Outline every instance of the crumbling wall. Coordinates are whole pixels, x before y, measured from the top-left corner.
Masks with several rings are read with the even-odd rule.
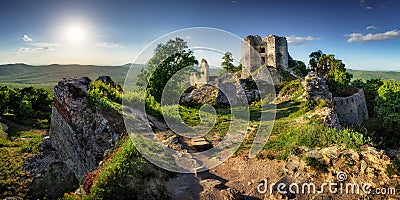
[[[257,35],[248,35],[242,40],[241,62],[243,66],[243,76],[246,77],[250,76],[251,72],[253,72],[265,63],[266,48],[267,48],[261,37]],[[263,60],[261,59],[264,58]]]
[[[106,150],[112,148],[117,140],[124,132],[124,128],[122,115],[113,110],[104,110],[94,106],[89,102],[88,91],[90,79],[85,77],[83,78],[75,78],[61,81],[54,88],[54,104],[52,110],[51,124],[49,133],[52,145],[56,150],[59,157],[80,181],[90,171],[94,170],[102,159]]]
[[[313,99],[322,98],[320,99],[325,99],[330,101],[332,98],[332,94],[329,90],[325,77],[315,72],[309,72],[307,76],[305,78],[303,83],[305,90],[305,95],[308,100]]]
[[[361,125],[363,121],[368,120],[369,117],[368,114],[365,97],[363,89],[357,88],[351,88],[347,92],[353,95],[346,97],[334,97],[333,100],[333,106],[339,117],[341,122],[345,123],[349,125]]]
[[[363,89],[357,88],[349,88],[344,92],[350,96],[345,97],[332,97],[332,93],[330,93],[325,77],[319,74],[314,72],[310,72],[305,78],[303,85],[305,89],[305,95],[308,100],[313,99],[321,98],[327,100],[332,103],[333,108],[335,112],[333,115],[337,115],[340,122],[349,125],[361,125],[363,121],[368,120],[368,113]]]
[[[269,68],[275,84],[280,83],[283,79],[282,75],[278,73],[285,71],[289,71],[288,63],[289,57],[287,42],[286,38],[274,35],[269,35],[262,39],[259,35],[248,35],[243,39],[242,44],[242,55],[241,62],[243,66],[243,77],[246,78],[258,70],[261,66]]]
[[[204,59],[202,59],[200,65],[200,74],[199,76],[196,72],[192,72],[190,76],[190,81],[189,79],[190,86],[200,87],[209,83],[210,81],[209,70],[209,66],[206,60]]]
[[[287,71],[288,69],[288,62],[289,58],[287,41],[285,37],[275,36],[276,56],[276,67],[277,69],[281,69]]]

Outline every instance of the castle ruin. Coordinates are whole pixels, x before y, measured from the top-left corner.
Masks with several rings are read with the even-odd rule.
[[[209,72],[209,66],[206,60],[204,59],[202,59],[200,65],[200,74],[199,76],[197,72],[192,72],[190,76],[190,84],[191,86],[200,87],[204,85],[209,83],[210,79]]]
[[[325,77],[321,75],[314,72],[310,72],[305,78],[303,85],[305,89],[305,95],[308,100],[321,98],[326,100],[331,103],[334,111],[331,115],[337,115],[339,119],[340,123],[343,123],[347,125],[361,125],[365,121],[369,119],[367,108],[366,101],[363,89],[354,87],[346,89],[345,93],[349,95],[345,97],[333,97],[331,92],[329,90]]]
[[[263,38],[257,35],[248,35],[243,39],[242,44],[242,58],[241,62],[243,65],[244,70],[243,71],[244,76],[246,77],[250,75],[249,73],[253,72],[259,68],[264,65],[270,68],[278,70],[288,70],[288,62],[289,58],[288,47],[286,38],[274,35],[269,35]]]
[[[345,123],[349,125],[360,125],[365,121],[369,119],[367,108],[366,101],[363,89],[359,88],[350,88],[345,92],[352,95],[345,97],[334,97],[332,102],[333,104],[333,108],[340,118],[341,122]]]

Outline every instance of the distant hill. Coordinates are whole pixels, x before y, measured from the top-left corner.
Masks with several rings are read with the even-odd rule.
[[[120,66],[107,66],[85,65],[72,64],[70,65],[61,65],[57,64],[36,66],[21,63],[17,64],[12,64],[0,65],[0,85],[8,85],[12,87],[21,87],[30,86],[41,87],[50,90],[63,78],[78,77],[86,76],[93,80],[94,80],[101,75],[107,75],[120,84],[124,84],[125,77],[131,65],[130,63]],[[400,82],[400,72],[369,71],[355,70],[347,70],[354,76],[352,80],[361,79],[365,80],[378,78],[385,79],[392,79]],[[134,64],[132,72],[135,78],[140,72],[143,65]],[[216,69],[212,68],[209,75],[216,76],[221,69]]]
[[[352,70],[348,69],[348,72],[352,74],[353,74],[353,80],[360,79],[364,80],[374,79],[381,78],[379,79],[390,80],[388,79],[394,80],[398,82],[400,82],[400,72],[384,71],[372,71],[356,70]]]
[[[64,78],[87,76],[94,81],[99,75],[107,75],[120,84],[123,84],[127,73],[131,64],[127,64],[122,66],[106,66],[84,65],[60,65],[56,64],[39,66],[35,66],[23,64],[8,64],[6,65],[0,65],[0,84],[7,85],[14,87],[24,87],[30,85],[45,88],[50,90],[61,80]],[[137,68],[137,70],[131,70],[135,77],[139,74],[142,67],[142,65],[134,65],[134,69]]]

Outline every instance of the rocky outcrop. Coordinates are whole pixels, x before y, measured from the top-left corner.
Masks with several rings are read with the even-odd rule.
[[[216,100],[217,104],[222,104],[234,106],[241,105],[249,104],[253,102],[261,99],[260,93],[255,82],[251,79],[246,79],[236,78],[228,79],[221,76],[218,80],[218,94]]]
[[[217,86],[207,84],[197,88],[195,86],[191,86],[185,90],[180,100],[180,104],[192,104],[190,103],[199,104],[204,104],[206,103],[213,104],[236,105],[241,105],[254,102],[260,100],[260,94],[255,82],[250,79],[245,79],[235,78],[227,80],[222,77],[219,77]]]
[[[24,168],[35,177],[31,190],[35,192],[31,195],[35,198],[48,198],[52,199],[61,196],[64,192],[68,192],[77,188],[79,184],[78,180],[83,180],[87,173],[96,169],[103,158],[106,151],[113,148],[118,140],[125,132],[122,115],[114,110],[101,108],[90,101],[88,92],[91,81],[88,77],[81,78],[72,78],[61,81],[54,88],[54,100],[52,110],[51,123],[48,137],[45,137],[40,147],[41,153],[29,159]],[[100,77],[98,80],[105,82],[113,87],[118,87],[109,77]]]
[[[342,127],[340,124],[340,120],[337,114],[332,107],[324,107],[323,108],[317,109],[315,109],[307,113],[306,112],[306,117],[309,119],[313,118],[316,115],[320,122],[321,123],[328,127],[338,129],[338,130],[342,128]]]
[[[198,88],[192,86],[185,90],[182,96],[181,95],[180,103],[183,104],[189,104],[193,103],[196,104],[215,103],[215,99],[217,95],[218,90],[215,86],[206,84]]]
[[[106,150],[112,148],[123,132],[124,128],[122,116],[114,110],[104,110],[94,106],[89,103],[88,95],[87,91],[91,80],[87,78],[78,78],[61,81],[54,89],[54,104],[52,112],[51,125],[49,133],[53,147],[55,147],[59,156],[74,173],[78,179],[82,179],[88,172],[94,170],[102,159]]]

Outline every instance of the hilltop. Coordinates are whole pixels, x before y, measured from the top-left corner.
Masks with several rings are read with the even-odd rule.
[[[12,64],[0,65],[0,84],[7,85],[13,87],[20,87],[31,86],[44,88],[51,91],[54,85],[64,78],[76,77],[85,76],[93,79],[98,77],[103,74],[108,74],[112,76],[119,83],[123,83],[127,72],[132,64],[128,64],[120,66],[107,66],[85,65],[72,64],[68,65],[61,65],[57,64],[45,65],[36,66],[19,63],[20,64]],[[137,72],[139,73],[142,66],[140,65],[134,65],[138,68]]]

